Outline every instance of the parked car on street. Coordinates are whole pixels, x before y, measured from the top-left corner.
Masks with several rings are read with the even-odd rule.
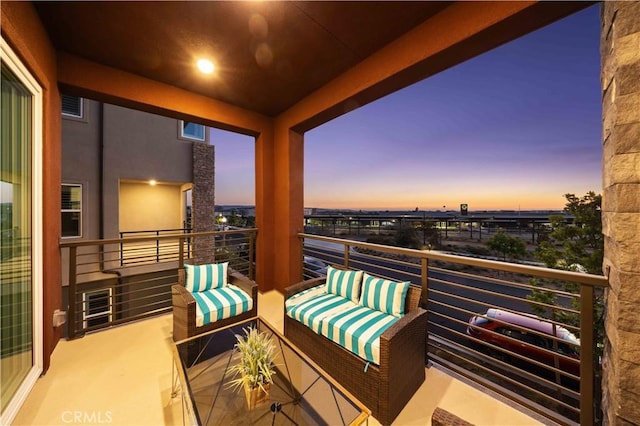
[[[470,318],[466,334],[488,343],[552,367],[556,366],[556,357],[559,370],[578,376],[580,368],[580,340],[566,328],[532,315],[518,314],[496,309],[488,309],[484,316],[477,315]],[[553,339],[554,334],[558,340]]]

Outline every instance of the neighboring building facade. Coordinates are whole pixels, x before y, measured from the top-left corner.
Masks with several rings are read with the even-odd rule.
[[[61,209],[62,241],[84,241],[132,236],[153,236],[158,231],[177,233],[196,224],[200,230],[213,230],[214,204],[207,204],[214,193],[214,149],[209,143],[209,132],[205,126],[63,94],[62,99],[62,156]],[[93,252],[78,261],[78,285],[74,318],[68,320],[83,328],[111,321],[143,309],[139,300],[127,296],[135,291],[137,295],[146,290],[139,285],[134,290],[127,285],[128,275],[143,273],[138,266],[146,266],[144,273],[157,273],[159,269],[176,266],[171,264],[148,266],[155,260],[142,258],[146,250],[155,251],[155,242],[103,246],[103,253]],[[63,306],[69,306],[69,249],[62,249],[62,292]],[[193,219],[191,204],[195,200],[196,207]],[[173,281],[165,279],[160,284],[170,285]],[[151,286],[148,297],[158,290]],[[80,247],[79,254],[89,248]],[[170,302],[162,299],[161,306]],[[175,250],[174,245],[165,250]]]
[[[63,95],[62,132],[62,239],[84,239],[118,238],[121,232],[178,229],[184,228],[187,221],[187,191],[193,190],[194,178],[205,178],[202,174],[194,173],[193,144],[208,144],[208,132],[204,126],[77,97]],[[208,168],[213,177],[213,163]]]

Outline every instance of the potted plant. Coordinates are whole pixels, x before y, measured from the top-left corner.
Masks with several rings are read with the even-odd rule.
[[[254,326],[244,329],[245,336],[236,335],[237,342],[234,347],[240,353],[240,361],[236,364],[230,367],[230,372],[236,377],[228,383],[232,386],[239,388],[243,386],[247,400],[248,408],[251,409],[269,400],[269,390],[275,374],[273,367],[274,353],[275,347],[269,334],[258,331]]]

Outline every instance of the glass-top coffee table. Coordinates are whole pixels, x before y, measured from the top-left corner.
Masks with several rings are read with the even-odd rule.
[[[181,392],[183,409],[183,424],[209,425],[359,425],[366,422],[371,412],[318,367],[283,336],[261,318],[257,318],[174,343],[173,396]],[[244,330],[253,326],[271,335],[275,348],[275,378],[270,387],[269,401],[249,410],[242,387],[238,390],[228,384],[235,377],[227,370],[239,361],[239,353],[234,348],[237,335],[244,336]]]

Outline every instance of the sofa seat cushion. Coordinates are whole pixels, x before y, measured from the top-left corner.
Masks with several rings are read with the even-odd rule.
[[[322,284],[315,287],[310,288],[299,292],[293,295],[286,300],[285,301],[285,309],[288,311],[289,308],[308,300],[327,293],[325,284]]]
[[[355,354],[368,361],[378,365],[380,361],[380,337],[382,333],[394,324],[399,318],[382,312],[359,305],[355,305],[326,317],[322,321],[321,334]]]
[[[225,287],[217,288],[205,291],[191,293],[196,301],[196,326],[199,327],[217,321],[235,316],[251,310],[253,307],[253,301],[250,295],[245,292],[238,287],[228,283]]]
[[[327,293],[325,285],[321,285],[301,292],[289,298],[285,302],[285,307],[286,313],[289,317],[298,321],[305,325],[315,332],[319,333],[322,322],[325,318],[332,316],[347,309],[357,306],[355,303],[343,297]]]

